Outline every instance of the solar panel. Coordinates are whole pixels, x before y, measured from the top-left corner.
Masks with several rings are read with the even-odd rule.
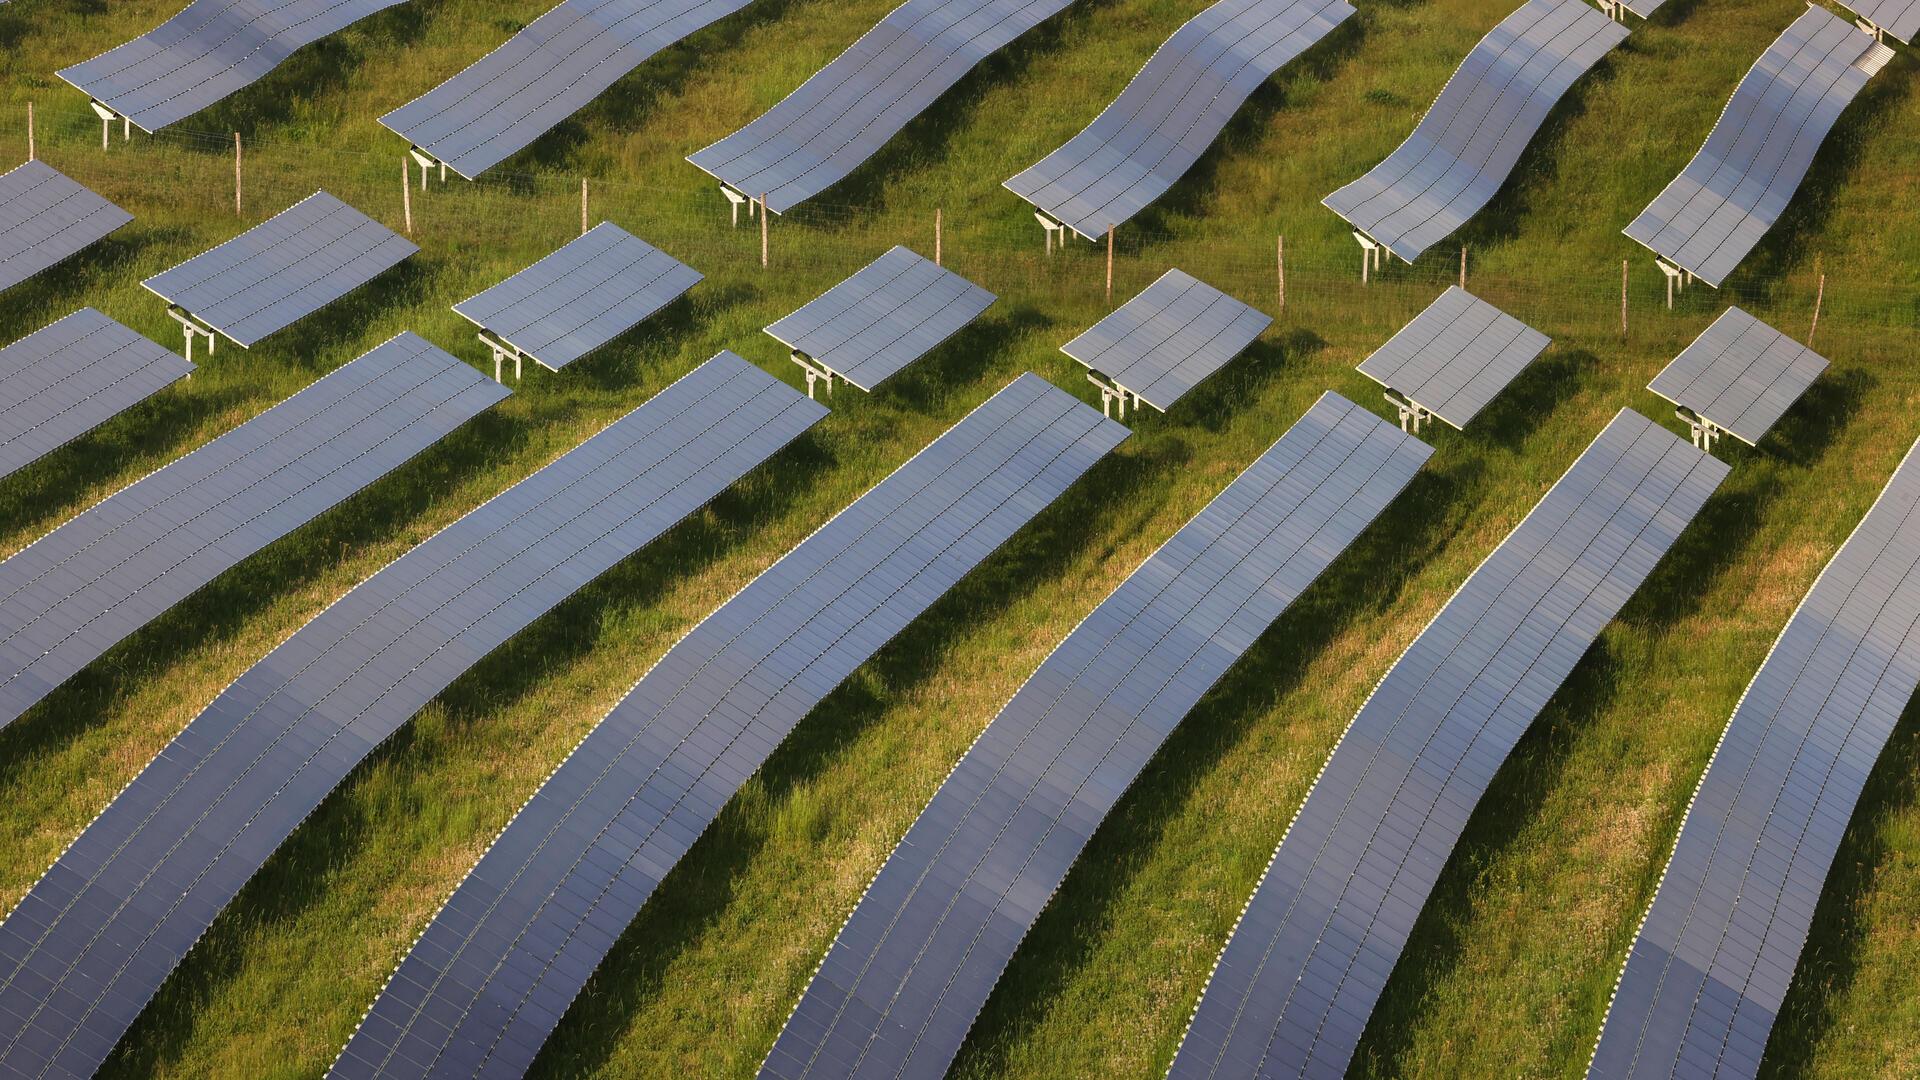
[[[1454,285],[1357,368],[1391,392],[1389,396],[1400,405],[1403,425],[1417,431],[1423,418],[1434,415],[1459,431],[1552,343],[1543,334]]]
[[[1754,1077],[1803,947],[1820,893],[1864,784],[1920,678],[1920,463],[1911,450],[1872,508],[1805,597],[1743,695],[1688,808],[1673,854],[1631,948],[1589,1068],[1589,1077]]]
[[[1755,445],[1828,367],[1827,360],[1738,307],[1731,307],[1648,385],[1651,391],[1679,406],[1700,432],[1728,432],[1749,445]]]
[[[1409,263],[1466,223],[1495,196],[1556,103],[1574,83],[1626,38],[1628,29],[1581,0],[1529,0],[1477,44],[1408,139],[1369,174],[1329,195],[1323,202],[1361,232]]]
[[[211,105],[263,78],[296,50],[396,4],[402,0],[198,0],[151,32],[83,63],[60,70],[57,75],[115,114],[148,132],[155,132]]]
[[[193,365],[90,307],[66,317],[0,350],[0,479],[10,475],[90,431],[193,371]]]
[[[499,836],[405,957],[333,1066],[334,1076],[520,1075],[605,953],[663,877],[779,742],[815,704],[1121,440],[1127,431],[1031,374],[1019,378],[777,562],[677,643],[565,760]]]
[[[132,220],[131,215],[40,160],[32,160],[0,176],[0,291],[8,289],[97,242]]]
[[[87,1076],[97,1068],[167,975],[253,873],[353,767],[462,672],[568,595],[684,518],[819,419],[826,410],[736,356],[722,354],[610,427],[404,555],[338,601],[241,676],[155,758],[40,879],[0,927],[0,1074]]]
[[[418,251],[417,246],[322,190],[255,227],[218,246],[142,282],[145,287],[194,320],[247,347],[340,298]]]
[[[834,376],[867,393],[979,317],[996,300],[994,294],[898,245],[883,256],[796,311],[766,328],[766,332],[791,350],[797,363],[807,372],[810,395],[816,379],[825,379],[830,393]]]
[[[618,337],[684,294],[702,279],[703,275],[611,223],[605,222],[506,280],[454,306],[454,310],[482,329],[482,339],[495,349],[496,363],[500,357],[529,357],[550,370],[558,370]]]
[[[1220,0],[1190,20],[1159,48],[1121,94],[1087,128],[1038,163],[1005,182],[1005,186],[1053,220],[1092,240],[1130,219],[1161,196],[1197,162],[1248,97],[1272,75],[1356,12],[1346,0]]]
[[[422,339],[407,332],[339,369],[248,422],[121,490],[0,563],[0,725],[10,722],[100,655],[234,565],[390,472],[478,413],[505,397],[505,391]]]
[[[749,0],[563,0],[492,52],[426,94],[380,118],[384,126],[410,141],[418,151],[470,180],[524,148],[588,104],[653,55],[702,28],[745,7]]]
[[[1348,727],[1297,813],[1215,966],[1170,1070],[1171,1078],[1288,1075],[1342,1075],[1416,918],[1483,792],[1512,748],[1600,632],[1646,577],[1728,472],[1728,467],[1630,410],[1623,410],[1509,537],[1487,558],[1397,662]]]
[[[1068,5],[1072,0],[908,0],[777,106],[739,131],[689,156],[688,160],[743,197],[761,199],[774,213],[783,213],[848,175],[980,62]]]
[[[1175,726],[1271,624],[1401,491],[1433,451],[1423,443],[1335,394],[1327,394],[1269,450],[1134,573],[1059,645],[969,749],[879,872],[839,934],[762,1067],[761,1077],[794,1080],[810,1076],[942,1076],[1010,958],[1100,823]]]
[[[1271,323],[1271,318],[1178,269],[1171,269],[1141,293],[1061,348],[1063,352],[1089,369],[1107,401],[1119,400],[1124,411],[1127,399],[1148,404],[1163,412],[1255,341]]]
[[[1815,6],[1793,23],[1768,49],[1740,83],[1702,148],[1668,187],[1623,231],[1666,261],[1718,288],[1778,219],[1809,169],[1814,156],[1842,112],[1891,55],[1891,50],[1843,19]]]
[[[1920,0],[1853,0],[1842,5],[1863,19],[1904,43],[1912,43],[1915,36],[1920,33]]]

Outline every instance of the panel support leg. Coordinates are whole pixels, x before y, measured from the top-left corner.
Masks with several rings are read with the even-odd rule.
[[[196,336],[204,338],[207,343],[207,355],[214,355],[216,342],[215,332],[183,309],[171,305],[167,314],[182,326],[184,341],[184,356],[189,361],[193,361],[193,347]]]
[[[805,374],[809,400],[814,399],[816,384],[824,384],[827,397],[831,401],[833,394],[834,376],[831,370],[819,365],[809,356],[796,350],[791,353],[790,358]]]
[[[1396,408],[1401,429],[1410,434],[1418,435],[1423,424],[1432,419],[1432,414],[1416,403],[1392,390],[1387,390],[1383,396]]]

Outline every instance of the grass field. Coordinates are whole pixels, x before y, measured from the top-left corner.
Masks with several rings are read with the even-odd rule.
[[[483,661],[353,774],[216,923],[115,1052],[110,1077],[302,1077],[320,1074],[439,901],[549,770],[677,636],[811,530],[1023,369],[1086,389],[1058,346],[1105,311],[1103,255],[1084,243],[1048,259],[1025,206],[998,185],[1081,128],[1202,0],[1085,0],[985,64],[850,180],[773,226],[766,272],[756,231],[728,229],[726,204],[682,157],[762,112],[881,17],[893,0],[761,0],[654,60],[488,180],[413,192],[418,257],[385,278],[247,353],[225,344],[191,379],[0,485],[0,553],[13,551],[97,500],[405,328],[482,364],[484,353],[449,307],[576,234],[583,175],[594,218],[609,217],[709,275],[688,300],[563,376],[531,370],[512,398],[380,483],[224,576],[0,732],[0,909],[14,904],[55,856],[218,690],[348,587],[724,347],[795,378],[764,326],[899,241],[931,254],[934,208],[944,210],[947,263],[1002,296],[986,320],[870,398],[842,393],[833,416],[767,467]],[[1735,472],[1524,739],[1472,821],[1370,1025],[1353,1071],[1365,1077],[1575,1076],[1583,1069],[1621,961],[1715,738],[1776,632],[1920,431],[1919,64],[1903,52],[1844,117],[1787,218],[1721,294],[1701,288],[1665,312],[1653,263],[1619,231],[1686,162],[1751,60],[1802,10],[1801,0],[1673,0],[1563,102],[1504,193],[1465,232],[1474,290],[1555,337],[1554,349],[1463,434],[1436,430],[1433,464],[1194,712],[1105,824],[1004,977],[954,1070],[959,1077],[1160,1077],[1226,932],[1322,760],[1367,692],[1451,593],[1621,406],[1670,417],[1643,385],[1730,300],[1804,334],[1819,272],[1828,276],[1817,345],[1834,367],[1760,452],[1726,445]],[[557,1031],[534,1072],[545,1077],[750,1076],[858,893],[962,751],[1054,642],[1328,388],[1379,405],[1354,365],[1457,274],[1457,253],[1442,250],[1363,291],[1354,244],[1318,199],[1384,157],[1511,0],[1360,0],[1361,14],[1260,91],[1189,180],[1120,235],[1115,293],[1128,295],[1174,264],[1273,311],[1275,237],[1287,237],[1287,308],[1262,344],[1166,416],[1141,418],[1133,438],[816,710],[662,886]],[[89,304],[166,343],[178,332],[138,281],[323,187],[399,227],[401,144],[375,120],[504,40],[548,0],[413,0],[299,54],[265,81],[164,135],[100,148],[98,121],[52,73],[160,22],[181,0],[18,0],[0,7],[0,163],[25,157],[25,102],[38,103],[40,155],[133,211],[137,222],[86,254],[0,297],[0,342]],[[1920,720],[1906,717],[1856,814],[1767,1058],[1776,1077],[1915,1077],[1920,1067]],[[233,213],[232,131],[247,140],[245,211]],[[1619,333],[1621,260],[1631,260],[1630,332]]]

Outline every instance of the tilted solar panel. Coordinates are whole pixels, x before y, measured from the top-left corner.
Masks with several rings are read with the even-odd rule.
[[[1920,466],[1911,450],[1870,511],[1804,598],[1743,695],[1692,798],[1673,853],[1631,948],[1590,1065],[1589,1077],[1754,1077],[1805,942],[1822,888],[1866,780],[1920,678]]]
[[[1479,567],[1376,687],[1323,767],[1222,951],[1170,1070],[1170,1077],[1341,1076],[1421,909],[1479,799],[1512,748],[1607,623],[1611,621],[1723,479],[1729,468],[1631,410],[1622,411],[1510,536]]]
[[[501,387],[409,332],[387,342],[242,425],[105,499],[0,564],[0,725],[10,722],[100,655],[234,565],[375,481],[507,395]]]
[[[1750,445],[1756,445],[1829,365],[1824,358],[1736,306],[1730,308],[1649,384],[1649,390],[1689,411],[1718,430],[1726,431]]]
[[[997,299],[993,294],[899,245],[795,312],[767,327],[765,332],[818,367],[868,392],[978,318]]]
[[[155,132],[219,101],[267,75],[295,51],[403,0],[197,0],[158,28],[97,57],[59,71],[59,77],[146,132]]]
[[[722,354],[586,442],[413,549],[339,600],[241,676],[155,758],[55,863],[0,926],[0,1071],[10,1075],[87,1075],[97,1068],[152,994],[243,884],[358,762],[471,665],[588,581],[665,531],[818,420],[826,410],[736,356]]]
[[[131,215],[40,160],[31,160],[0,176],[0,291],[4,291],[97,242],[132,220]]]
[[[142,283],[147,289],[245,348],[340,298],[419,251],[417,246],[322,190],[255,227]]]
[[[1477,44],[1404,144],[1366,175],[1326,197],[1325,205],[1408,263],[1461,227],[1495,196],[1560,97],[1627,36],[1627,29],[1582,0],[1529,0]]]
[[[775,107],[739,131],[689,156],[688,160],[743,196],[764,200],[773,213],[783,213],[848,175],[981,61],[1064,8],[1072,0],[908,0]]]
[[[1049,217],[1088,239],[1096,239],[1140,212],[1162,195],[1199,160],[1248,97],[1272,75],[1356,12],[1346,0],[1220,0],[1190,20],[1159,48],[1121,94],[1087,128],[1038,163],[1003,184]]]
[[[1250,345],[1271,323],[1273,319],[1178,269],[1173,269],[1101,321],[1062,347],[1063,352],[1127,393],[1163,412]]]
[[[563,0],[495,50],[416,100],[381,117],[381,123],[460,175],[470,180],[522,149],[584,107],[651,56],[721,18],[743,9],[751,0]]]
[[[511,348],[556,371],[623,334],[691,289],[704,275],[609,222],[605,222],[497,285],[454,306],[454,310]]]
[[[84,308],[0,350],[0,478],[4,478],[83,435],[193,371],[193,365],[92,308]]]
[[[1052,653],[972,745],[881,869],[839,934],[762,1067],[762,1078],[943,1075],[1000,974],[1094,831],[1175,726],[1272,623],[1401,491],[1432,453],[1425,444],[1333,393],[1327,396],[1104,601]]]
[[[1920,0],[1848,0],[1843,6],[1902,42],[1911,44],[1915,36],[1920,33]]]
[[[1552,343],[1545,335],[1455,285],[1357,367],[1359,371],[1401,397],[1421,413],[1435,416],[1460,431]]]
[[[1623,231],[1667,261],[1718,288],[1777,221],[1807,173],[1814,156],[1843,111],[1892,53],[1852,24],[1822,8],[1811,7],[1776,40],[1742,80],[1701,149],[1669,186]]]
[[[335,1076],[520,1075],[600,960],[661,880],[730,798],[814,705],[1127,435],[1126,430],[1031,374],[1019,378],[777,562],[677,643],[546,780],[452,895],[390,979],[333,1067]]]

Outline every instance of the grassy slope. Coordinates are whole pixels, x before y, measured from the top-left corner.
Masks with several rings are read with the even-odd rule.
[[[997,185],[1084,125],[1200,0],[1087,0],[991,62],[823,204],[775,223],[773,275],[683,155],[761,112],[885,12],[888,0],[764,0],[654,61],[488,182],[415,193],[422,252],[406,269],[249,353],[221,352],[190,381],[0,487],[0,552],[15,549],[113,489],[214,435],[404,327],[479,359],[450,304],[562,242],[577,225],[577,176],[592,176],[597,209],[710,274],[689,302],[562,378],[534,372],[500,409],[177,608],[0,735],[0,907],[13,903],[68,840],[220,686],[354,582],[724,346],[785,372],[761,327],[896,241],[927,248],[931,207],[946,208],[948,261],[1003,296],[989,320],[873,398],[852,398],[799,447],[479,665],[351,778],[224,915],[127,1038],[107,1071],[114,1076],[306,1076],[321,1071],[425,918],[546,771],[677,635],[813,527],[1023,368],[1079,385],[1056,345],[1103,311],[1098,256],[1085,244],[1047,261],[1025,211]],[[1666,415],[1641,386],[1734,295],[1786,329],[1805,328],[1816,252],[1831,278],[1820,344],[1836,368],[1761,455],[1731,449],[1736,474],[1534,727],[1476,817],[1376,1014],[1357,1064],[1362,1075],[1575,1075],[1583,1064],[1621,958],[1715,736],[1772,637],[1913,437],[1917,225],[1909,204],[1920,160],[1914,62],[1900,59],[1844,120],[1789,218],[1728,291],[1658,311],[1652,267],[1617,231],[1689,157],[1747,64],[1800,7],[1794,0],[1675,0],[1558,111],[1510,190],[1468,230],[1477,289],[1555,336],[1557,348],[1464,436],[1441,431],[1430,472],[1194,713],[1102,830],[1010,969],[956,1068],[961,1077],[1158,1076],[1227,929],[1319,763],[1366,692],[1447,596],[1621,405]],[[1125,295],[1174,262],[1270,307],[1273,235],[1289,237],[1289,311],[1266,342],[1165,419],[1157,419],[815,712],[665,884],[561,1026],[536,1073],[571,1076],[750,1074],[849,905],[966,743],[1071,624],[1327,388],[1377,401],[1351,367],[1453,273],[1450,252],[1361,292],[1351,242],[1316,200],[1390,151],[1507,0],[1377,3],[1257,96],[1190,181],[1123,235],[1117,289]],[[0,109],[40,102],[42,155],[130,207],[140,220],[106,245],[4,297],[0,341],[89,302],[165,342],[175,331],[137,280],[235,232],[224,137],[142,139],[102,155],[90,114],[48,74],[170,14],[178,0],[17,1],[0,9]],[[416,0],[301,54],[267,81],[182,127],[248,133],[248,221],[322,186],[398,225],[398,144],[374,119],[497,43],[545,0]],[[1908,719],[1858,813],[1769,1060],[1785,1076],[1913,1075],[1920,1057],[1911,969],[1920,956],[1920,726]],[[1617,335],[1617,266],[1633,259],[1634,331]],[[25,151],[9,120],[0,161]]]

